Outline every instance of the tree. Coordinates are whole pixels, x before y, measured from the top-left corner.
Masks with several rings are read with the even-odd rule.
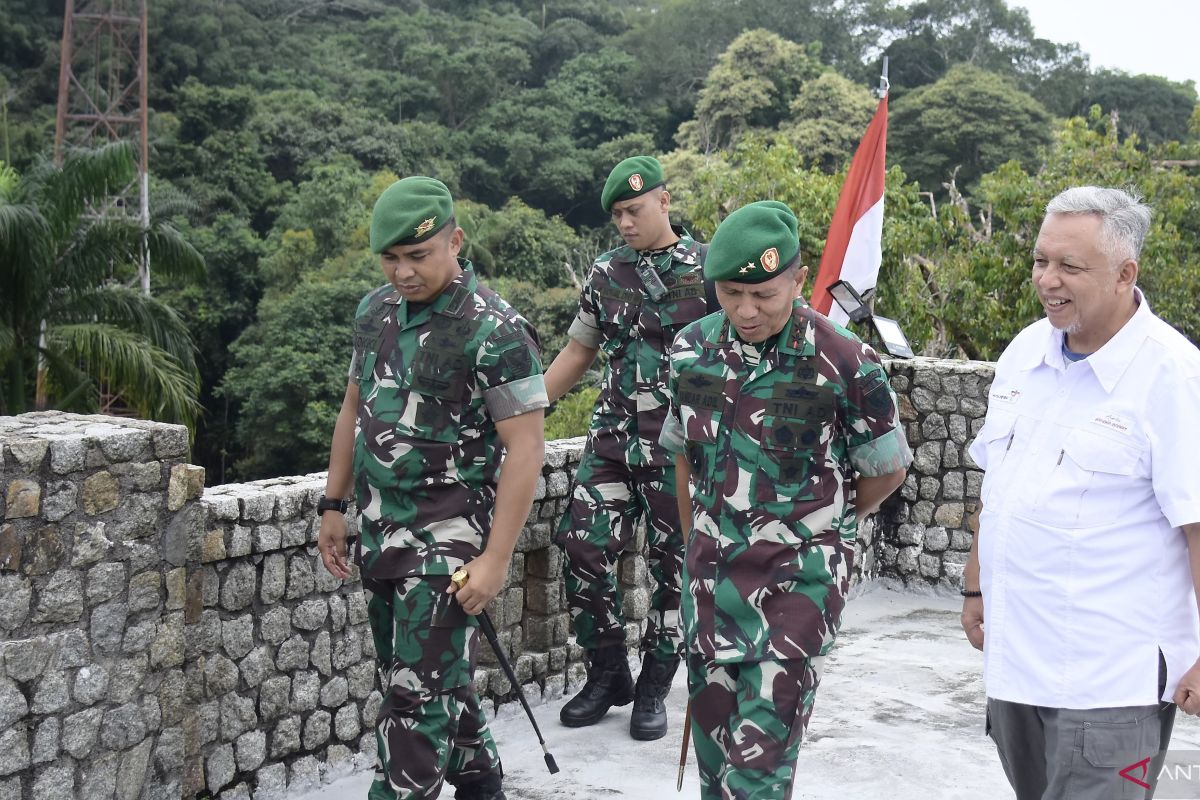
[[[287,474],[297,474],[321,469],[327,462],[329,443],[347,382],[354,312],[361,297],[384,281],[373,260],[360,251],[335,275],[333,270],[306,276],[292,292],[263,298],[256,318],[231,347],[232,366],[226,374],[220,391],[238,407],[235,437],[241,451],[234,468],[241,479]]]
[[[468,201],[456,204],[456,215],[466,234],[464,256],[472,260],[480,274],[486,277],[529,282],[543,288],[559,287],[569,283],[569,272],[566,266],[571,260],[572,251],[581,244],[579,237],[559,216],[550,217],[514,197],[496,211]]]
[[[734,143],[741,134],[752,128],[774,128],[787,117],[789,108],[802,83],[820,75],[821,65],[810,51],[767,30],[756,29],[740,34],[722,54],[706,78],[696,106],[696,119],[682,124],[676,137],[681,145],[704,152],[725,148]]]
[[[1136,134],[1144,144],[1154,145],[1169,141],[1184,141],[1188,136],[1190,118],[1197,104],[1196,87],[1190,82],[1174,82],[1158,76],[1143,74],[1131,74],[1110,70],[1099,70],[1088,81],[1079,105],[1071,111],[1077,115],[1084,115],[1092,105],[1099,105],[1104,112],[1116,112],[1119,117],[1119,131],[1122,136]]]
[[[835,73],[828,72],[803,85],[790,107],[790,121],[781,126],[780,130],[796,147],[808,164],[813,164],[829,172],[839,170],[853,155],[864,134],[877,106],[877,101],[868,90]]]
[[[899,98],[908,90],[936,82],[956,65],[970,65],[1013,79],[1021,90],[1034,93],[1046,77],[1077,62],[1081,55],[1076,45],[1061,45],[1036,37],[1026,9],[1009,5],[1005,0],[922,0],[894,11],[900,18],[893,26],[896,36],[883,53],[891,58],[890,78]]]
[[[125,142],[71,154],[59,168],[44,162],[22,176],[9,176],[0,195],[0,292],[6,300],[0,308],[0,371],[4,376],[0,413],[20,413],[34,408],[36,364],[44,364],[44,389],[51,405],[72,410],[95,410],[101,387],[120,395],[142,417],[193,424],[200,409],[196,398],[199,391],[192,339],[182,321],[169,306],[124,284],[135,275],[144,233],[139,222],[118,214],[98,216],[92,214],[132,180],[136,173],[132,146]],[[153,217],[144,239],[155,274],[198,276],[204,271],[203,259],[169,224]]]
[[[956,171],[958,185],[970,189],[981,175],[1012,159],[1030,167],[1035,164],[1039,148],[1049,144],[1051,137],[1051,117],[1035,99],[1017,89],[1003,78],[975,67],[962,65],[955,67],[934,84],[912,91],[892,104],[889,125],[889,155],[903,166],[905,173],[927,189],[935,190]]]

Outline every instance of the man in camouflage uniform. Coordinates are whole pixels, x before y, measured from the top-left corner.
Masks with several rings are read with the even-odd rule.
[[[769,800],[789,797],[801,739],[812,710],[823,658],[834,642],[849,585],[857,523],[902,483],[912,457],[898,421],[894,396],[876,354],[852,334],[811,309],[798,295],[808,269],[800,266],[795,216],[784,204],[764,200],[733,212],[717,229],[705,266],[723,310],[683,329],[670,353],[671,411],[659,440],[676,458],[680,513],[688,533],[682,613],[692,711],[692,728],[704,798]]]
[[[352,481],[361,520],[357,552],[385,694],[377,725],[378,760],[370,800],[437,798],[445,778],[457,787],[455,798],[503,800],[501,764],[472,683],[478,643],[477,615],[502,587],[518,535],[528,515],[543,458],[543,410],[547,404],[535,332],[504,300],[478,283],[469,261],[457,258],[464,232],[454,224],[452,199],[445,186],[432,178],[410,177],[396,182],[381,195],[374,209],[369,240],[389,283],[363,298],[356,315],[350,379],[334,432],[318,547],[326,567],[335,577],[347,578],[345,509]],[[450,577],[462,567],[470,577],[460,588]],[[501,446],[507,451],[501,473]]]
[[[576,384],[601,349],[609,356],[585,451],[576,475],[569,507],[558,528],[557,540],[565,549],[567,594],[577,643],[587,651],[589,664],[587,685],[560,712],[562,724],[573,727],[595,724],[611,706],[635,702],[629,730],[634,739],[651,740],[665,736],[667,723],[664,701],[678,665],[681,648],[677,622],[682,546],[671,458],[658,444],[658,435],[669,404],[666,396],[667,352],[677,331],[708,312],[701,246],[680,228],[672,228],[668,215],[670,200],[657,159],[640,155],[621,162],[611,171],[600,200],[626,244],[599,257],[593,266],[580,297],[578,314],[569,330],[569,343],[546,371],[546,385],[552,402]],[[635,688],[627,661],[622,597],[616,573],[617,560],[643,515],[646,521],[649,569],[654,583],[647,627],[640,644],[644,663]]]

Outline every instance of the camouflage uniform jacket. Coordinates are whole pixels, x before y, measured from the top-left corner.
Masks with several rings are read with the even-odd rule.
[[[567,333],[588,348],[602,348],[608,358],[598,402],[590,424],[589,445],[597,456],[633,466],[662,467],[672,462],[657,440],[670,404],[665,389],[669,366],[668,352],[678,330],[708,313],[702,270],[701,246],[682,229],[676,229],[682,236],[672,250],[655,261],[657,272],[668,292],[657,301],[652,299],[636,271],[640,254],[626,244],[600,256],[594,264],[580,297],[578,313]]]
[[[409,306],[389,284],[364,297],[356,313],[351,379],[357,381],[360,395],[355,433],[354,468],[356,500],[361,516],[358,561],[371,578],[396,578],[419,574],[447,575],[482,552],[490,526],[502,451],[494,422],[547,406],[536,331],[497,294],[479,285],[469,262],[459,259],[464,269],[433,302],[409,315]]]
[[[684,328],[672,348],[670,376],[672,411],[660,439],[669,452],[686,454],[691,467],[693,522],[685,558],[685,590],[682,600],[684,636],[691,650],[717,663],[813,657],[826,653],[836,632],[848,587],[857,527],[853,503],[855,474],[876,477],[905,468],[911,461],[890,384],[874,350],[797,299],[790,320],[755,366],[755,351],[738,340],[723,311]]]

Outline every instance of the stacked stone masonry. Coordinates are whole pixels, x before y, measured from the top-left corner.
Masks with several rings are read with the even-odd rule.
[[[337,581],[324,570],[316,551],[316,502],[324,486],[324,473],[205,488],[203,470],[187,463],[189,435],[183,427],[134,420],[45,412],[0,420],[0,798],[150,800],[214,796],[263,800],[300,794],[373,762],[373,722],[381,701],[363,595],[358,580]],[[904,486],[860,532],[855,581],[890,576],[913,584],[958,585],[971,540],[966,520],[977,504],[981,476],[964,451],[981,424],[993,368],[987,364],[916,359],[889,362],[906,432],[917,459]],[[583,653],[571,641],[560,551],[550,538],[565,505],[583,439],[550,442],[533,509],[520,537],[506,586],[488,608],[524,691],[532,699],[555,700],[584,679]],[[633,649],[645,624],[650,590],[642,530],[618,564]],[[514,689],[485,645],[475,680],[489,710],[515,698]]]

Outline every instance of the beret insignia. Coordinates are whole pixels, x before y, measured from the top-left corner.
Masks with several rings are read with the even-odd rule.
[[[421,222],[415,229],[414,236],[421,236],[433,229],[436,221],[436,217],[430,217]]]
[[[641,190],[644,184],[642,176],[638,173],[634,173],[628,178],[628,182],[631,188],[636,192]]]
[[[779,266],[779,253],[776,247],[771,247],[763,252],[760,259],[763,269],[768,272],[774,272]]]

